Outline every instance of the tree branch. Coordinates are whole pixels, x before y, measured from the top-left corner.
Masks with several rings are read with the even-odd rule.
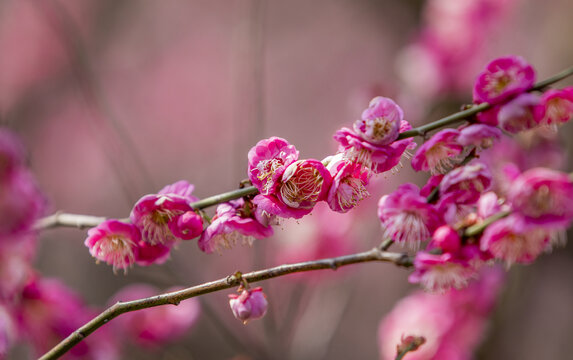
[[[472,106],[471,108],[455,113],[440,119],[425,125],[400,133],[397,140],[418,136],[425,136],[427,132],[460,122],[483,111],[490,109],[495,104],[481,103],[481,104]],[[551,77],[537,83],[530,89],[528,90],[529,92],[542,90],[546,87],[561,80],[573,75],[573,67],[571,67]]]
[[[125,302],[118,302],[104,311],[80,328],[75,331],[39,359],[46,360],[56,359],[60,357],[96,330],[121,314],[129,312],[168,304],[177,305],[184,300],[205,294],[239,286],[242,280],[252,283],[286,275],[294,273],[327,269],[336,270],[337,268],[353,264],[376,261],[393,263],[399,266],[412,267],[412,259],[406,254],[387,252],[375,248],[371,250],[359,253],[337,257],[284,265],[243,274],[241,276],[231,275],[225,278],[195,286],[182,290],[137,300]]]

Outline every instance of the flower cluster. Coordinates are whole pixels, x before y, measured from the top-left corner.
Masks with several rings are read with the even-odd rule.
[[[198,237],[203,230],[203,218],[192,209],[191,204],[199,199],[192,195],[194,186],[185,181],[180,181],[162,188],[157,194],[144,195],[134,206],[129,219],[130,223],[114,219],[107,220],[98,226],[89,230],[85,245],[89,248],[91,255],[99,261],[103,261],[113,266],[114,270],[119,269],[126,269],[135,263],[144,266],[152,264],[160,264],[166,261],[169,256],[170,250],[177,242]]]
[[[493,60],[478,77],[474,89],[474,100],[476,104],[484,102],[491,104],[491,108],[457,129],[446,129],[437,132],[419,148],[412,160],[412,167],[416,170],[430,171],[433,175],[422,189],[412,184],[401,185],[396,191],[381,198],[378,205],[378,214],[387,237],[418,249],[422,241],[429,240],[426,249],[417,253],[414,262],[415,270],[408,279],[432,291],[445,291],[452,287],[458,288],[465,287],[483,265],[498,260],[510,265],[514,263],[529,263],[558,242],[558,232],[567,228],[573,219],[573,182],[570,175],[543,167],[524,168],[509,160],[501,168],[492,168],[489,156],[499,157],[497,147],[504,134],[515,136],[524,133],[547,133],[546,129],[568,121],[573,115],[573,103],[571,99],[571,88],[551,90],[540,96],[526,92],[534,86],[535,70],[523,59],[514,55]]]
[[[415,351],[409,352],[405,358],[415,360],[420,359],[470,359],[473,352],[482,339],[484,331],[487,326],[487,319],[493,309],[497,295],[503,282],[503,272],[494,268],[482,273],[479,281],[473,282],[469,287],[459,290],[453,290],[445,294],[432,294],[419,291],[415,292],[398,302],[388,315],[384,317],[379,325],[378,336],[381,359],[395,359],[398,352],[409,339],[425,339]]]

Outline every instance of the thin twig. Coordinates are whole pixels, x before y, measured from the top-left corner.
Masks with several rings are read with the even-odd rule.
[[[284,265],[243,274],[240,278],[235,275],[231,275],[225,278],[195,286],[182,290],[137,300],[125,302],[118,302],[101,313],[83,326],[78,329],[41,357],[40,360],[56,359],[60,357],[96,330],[118,316],[124,313],[167,304],[177,305],[182,301],[197,296],[238,286],[242,280],[252,283],[286,275],[294,273],[328,269],[335,270],[340,267],[352,264],[377,261],[393,263],[400,266],[408,267],[412,266],[412,259],[405,254],[385,252],[380,251],[377,247],[369,251],[338,257]]]

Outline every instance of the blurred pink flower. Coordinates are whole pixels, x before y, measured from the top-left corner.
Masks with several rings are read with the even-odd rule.
[[[38,279],[30,282],[24,289],[19,303],[16,310],[19,328],[24,339],[31,343],[37,356],[46,352],[74,331],[93,318],[95,314],[85,306],[79,297],[56,279]],[[95,332],[71,349],[67,354],[67,359],[106,360],[118,359],[118,355],[116,339],[112,338],[105,327]]]
[[[512,133],[516,133],[536,127],[540,123],[544,116],[543,108],[540,104],[540,98],[536,95],[528,93],[524,93],[519,95],[514,99],[501,106],[500,110],[497,114],[499,127],[508,132]]]
[[[573,219],[573,182],[569,174],[545,168],[534,168],[526,171],[517,177],[510,188],[508,195],[508,199],[514,211],[524,216],[527,222],[541,226],[565,228],[570,224]]]
[[[466,146],[473,145],[479,150],[490,148],[496,140],[498,140],[502,135],[501,130],[497,127],[484,124],[473,124],[459,129],[460,133],[457,140],[460,145]]]
[[[457,141],[460,131],[453,129],[445,129],[436,133],[419,147],[411,162],[413,169],[417,171],[429,171],[433,174],[448,172],[453,165],[453,157],[457,156],[462,153],[463,147]]]
[[[3,243],[0,243],[0,300],[12,300],[17,299],[20,293],[23,288],[34,274],[34,270],[32,264],[36,253],[37,241],[35,234],[22,234],[24,235],[13,236]]]
[[[485,102],[490,103],[498,103],[511,97],[519,94],[531,88],[535,82],[535,71],[531,65],[523,58],[518,56],[509,56],[493,59],[478,76],[474,85],[473,98],[474,102],[479,103]]]
[[[169,342],[173,342],[184,336],[196,323],[200,314],[200,306],[199,301],[195,298],[191,298],[180,302],[177,306],[167,305],[154,307],[126,313],[114,320],[112,324],[116,333],[127,338],[131,342],[141,346],[150,347],[156,347],[164,345]],[[130,284],[119,291],[110,299],[109,305],[119,301],[124,302],[158,295],[160,291],[151,285],[143,284]],[[179,290],[181,288],[170,288],[165,291],[170,292]]]
[[[427,291],[443,293],[452,289],[452,288],[459,289],[466,287],[470,280],[477,275],[475,271],[468,262],[448,252],[438,255],[420,251],[415,255],[414,266],[415,270],[408,278],[409,282],[417,284],[418,283]]]
[[[543,93],[541,97],[541,102],[545,109],[544,117],[541,122],[545,125],[554,126],[568,122],[573,116],[573,86],[558,90],[554,89],[550,89]]]
[[[514,214],[495,222],[487,227],[480,239],[480,247],[481,251],[488,252],[496,259],[502,260],[509,266],[515,263],[527,264],[533,262],[544,250],[548,249],[550,238],[548,231],[528,224],[526,220],[520,216]]]
[[[407,183],[398,187],[398,189],[392,193],[381,197],[378,204],[378,216],[385,230],[385,236],[392,238],[395,242],[405,243],[414,248],[418,248],[422,241],[428,240],[435,228],[441,225],[443,221],[433,205],[427,203],[426,198],[420,195],[420,191],[418,187],[411,183]]]
[[[455,194],[454,198],[456,203],[473,203],[477,202],[482,192],[489,190],[492,180],[492,176],[488,168],[484,163],[477,161],[473,161],[468,164],[454,169],[445,175],[440,185],[440,195],[443,196],[451,193]]]
[[[17,330],[15,322],[11,311],[7,304],[0,301],[0,359],[5,359],[11,346],[13,345],[17,338]]]
[[[473,352],[483,337],[486,329],[488,317],[492,310],[503,280],[503,272],[496,268],[488,268],[481,272],[479,279],[470,283],[468,287],[460,290],[452,290],[444,294],[434,294],[417,291],[397,303],[391,312],[384,317],[379,325],[378,334],[380,353],[380,360],[393,360],[396,356],[396,348],[407,336],[423,337],[426,341],[417,350],[407,353],[403,359],[408,360],[425,360],[429,359],[452,360],[468,360],[473,358]]]
[[[353,212],[343,214],[331,211],[326,204],[320,203],[316,207],[312,215],[296,221],[292,220],[281,224],[282,231],[276,233],[275,237],[277,241],[275,255],[275,262],[279,264],[316,260],[318,259],[345,255],[357,249],[358,237],[352,226],[356,224],[357,219]],[[307,279],[312,276],[317,276],[324,272],[316,272],[315,274],[305,273],[303,278]],[[288,278],[297,278],[296,274]]]

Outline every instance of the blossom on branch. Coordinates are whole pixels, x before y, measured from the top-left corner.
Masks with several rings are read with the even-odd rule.
[[[492,103],[498,103],[511,97],[519,94],[531,88],[535,82],[535,71],[531,65],[523,58],[519,56],[508,56],[495,59],[489,63],[486,67],[478,76],[475,83],[473,93],[473,101],[479,104],[483,102]]]
[[[266,296],[263,292],[261,286],[253,289],[243,289],[239,295],[233,294],[229,295],[229,304],[234,316],[239,320],[246,324],[251,320],[262,318],[266,313],[268,307],[268,303],[266,299]]]
[[[107,220],[96,227],[89,229],[87,238],[84,243],[89,249],[91,255],[99,261],[103,261],[113,266],[114,273],[118,269],[126,269],[134,264],[138,255],[138,245],[141,239],[140,231],[134,225],[115,220]]]
[[[436,133],[432,137],[419,147],[411,162],[412,168],[417,171],[429,171],[434,175],[440,173],[445,173],[453,167],[454,163],[454,158],[462,153],[463,146],[458,143],[457,139],[460,133],[457,129],[445,129]]]
[[[261,223],[255,215],[256,205],[252,202],[239,199],[218,205],[215,216],[202,234],[198,241],[198,245],[201,250],[207,253],[218,252],[223,248],[230,249],[238,242],[245,244],[251,245],[255,239],[263,239],[272,236],[273,232],[273,228],[267,223]]]

